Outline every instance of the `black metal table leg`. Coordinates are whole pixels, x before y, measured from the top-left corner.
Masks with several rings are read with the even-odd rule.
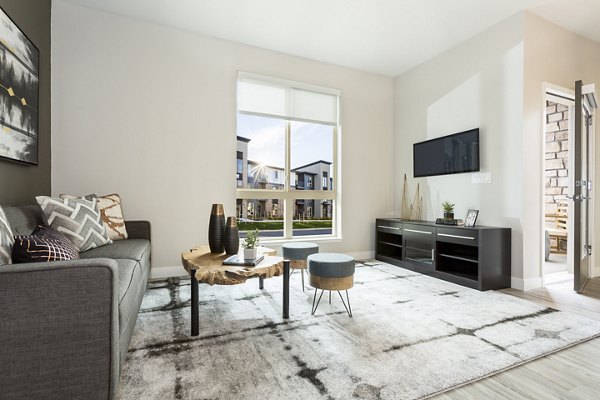
[[[289,274],[290,268],[290,260],[283,260],[284,267],[283,276],[283,319],[289,319],[289,282],[290,278]]]
[[[264,289],[264,279],[263,277],[259,277],[259,289],[262,290]]]
[[[199,300],[198,287],[199,285],[197,280],[195,277],[196,269],[190,269],[191,283],[191,336],[199,336]]]

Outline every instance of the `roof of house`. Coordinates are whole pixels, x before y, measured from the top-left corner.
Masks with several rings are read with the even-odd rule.
[[[304,165],[295,168],[291,170],[294,171],[304,168],[321,163],[324,164],[331,165],[332,163],[327,161],[321,160],[320,160]]]

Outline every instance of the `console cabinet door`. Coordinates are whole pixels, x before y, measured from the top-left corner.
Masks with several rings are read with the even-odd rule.
[[[435,228],[420,225],[404,224],[403,230],[404,246],[404,261],[415,263],[422,266],[433,268],[435,264]]]

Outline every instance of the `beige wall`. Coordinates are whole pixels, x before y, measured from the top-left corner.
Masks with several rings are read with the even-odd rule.
[[[523,170],[523,213],[524,259],[527,260],[524,276],[526,280],[534,280],[540,277],[542,259],[541,254],[541,230],[543,214],[542,206],[543,168],[542,152],[543,116],[544,101],[543,92],[544,82],[574,90],[574,81],[579,80],[600,85],[600,44],[594,42],[572,33],[537,16],[528,12],[524,14],[525,22],[524,114],[523,155],[525,162]],[[594,249],[600,249],[600,230],[596,227]],[[600,192],[596,187],[593,197],[597,199]],[[596,142],[596,153],[600,148],[600,141]],[[600,275],[600,268],[595,267],[595,274]],[[596,201],[595,210],[600,206],[600,202]],[[600,257],[595,257],[597,266]],[[600,158],[597,166],[600,167]],[[600,214],[597,210],[596,215]]]
[[[456,204],[455,217],[464,219],[468,208],[480,209],[477,224],[512,228],[512,276],[519,280],[522,276],[522,174],[523,164],[521,146],[522,127],[523,15],[515,15],[472,39],[400,76],[395,79],[395,141],[396,154],[395,175],[396,210],[400,209],[403,175],[407,174],[413,195],[418,181],[424,193],[425,219],[432,220],[442,215],[441,203],[448,200]],[[492,182],[488,184],[472,184],[470,173],[413,179],[412,143],[477,127],[480,128],[480,142],[481,172],[491,173]]]
[[[373,255],[374,248],[374,219],[391,214],[393,198],[393,79],[385,77],[215,39],[119,16],[54,2],[52,16],[53,52],[53,138],[52,193],[121,193],[126,219],[147,218],[153,223],[153,268],[179,266],[181,252],[196,244],[207,242],[207,229],[210,205],[216,202],[224,203],[227,215],[235,214],[236,122],[236,75],[240,70],[341,89],[342,151],[342,242],[322,243],[322,251],[341,251],[361,256]]]

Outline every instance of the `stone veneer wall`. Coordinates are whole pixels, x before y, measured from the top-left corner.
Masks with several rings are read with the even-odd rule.
[[[568,174],[568,130],[569,126],[568,115],[568,107],[564,105],[548,101],[546,111],[546,118],[545,167],[545,213],[552,213],[556,211],[556,205],[568,192],[569,181]]]

